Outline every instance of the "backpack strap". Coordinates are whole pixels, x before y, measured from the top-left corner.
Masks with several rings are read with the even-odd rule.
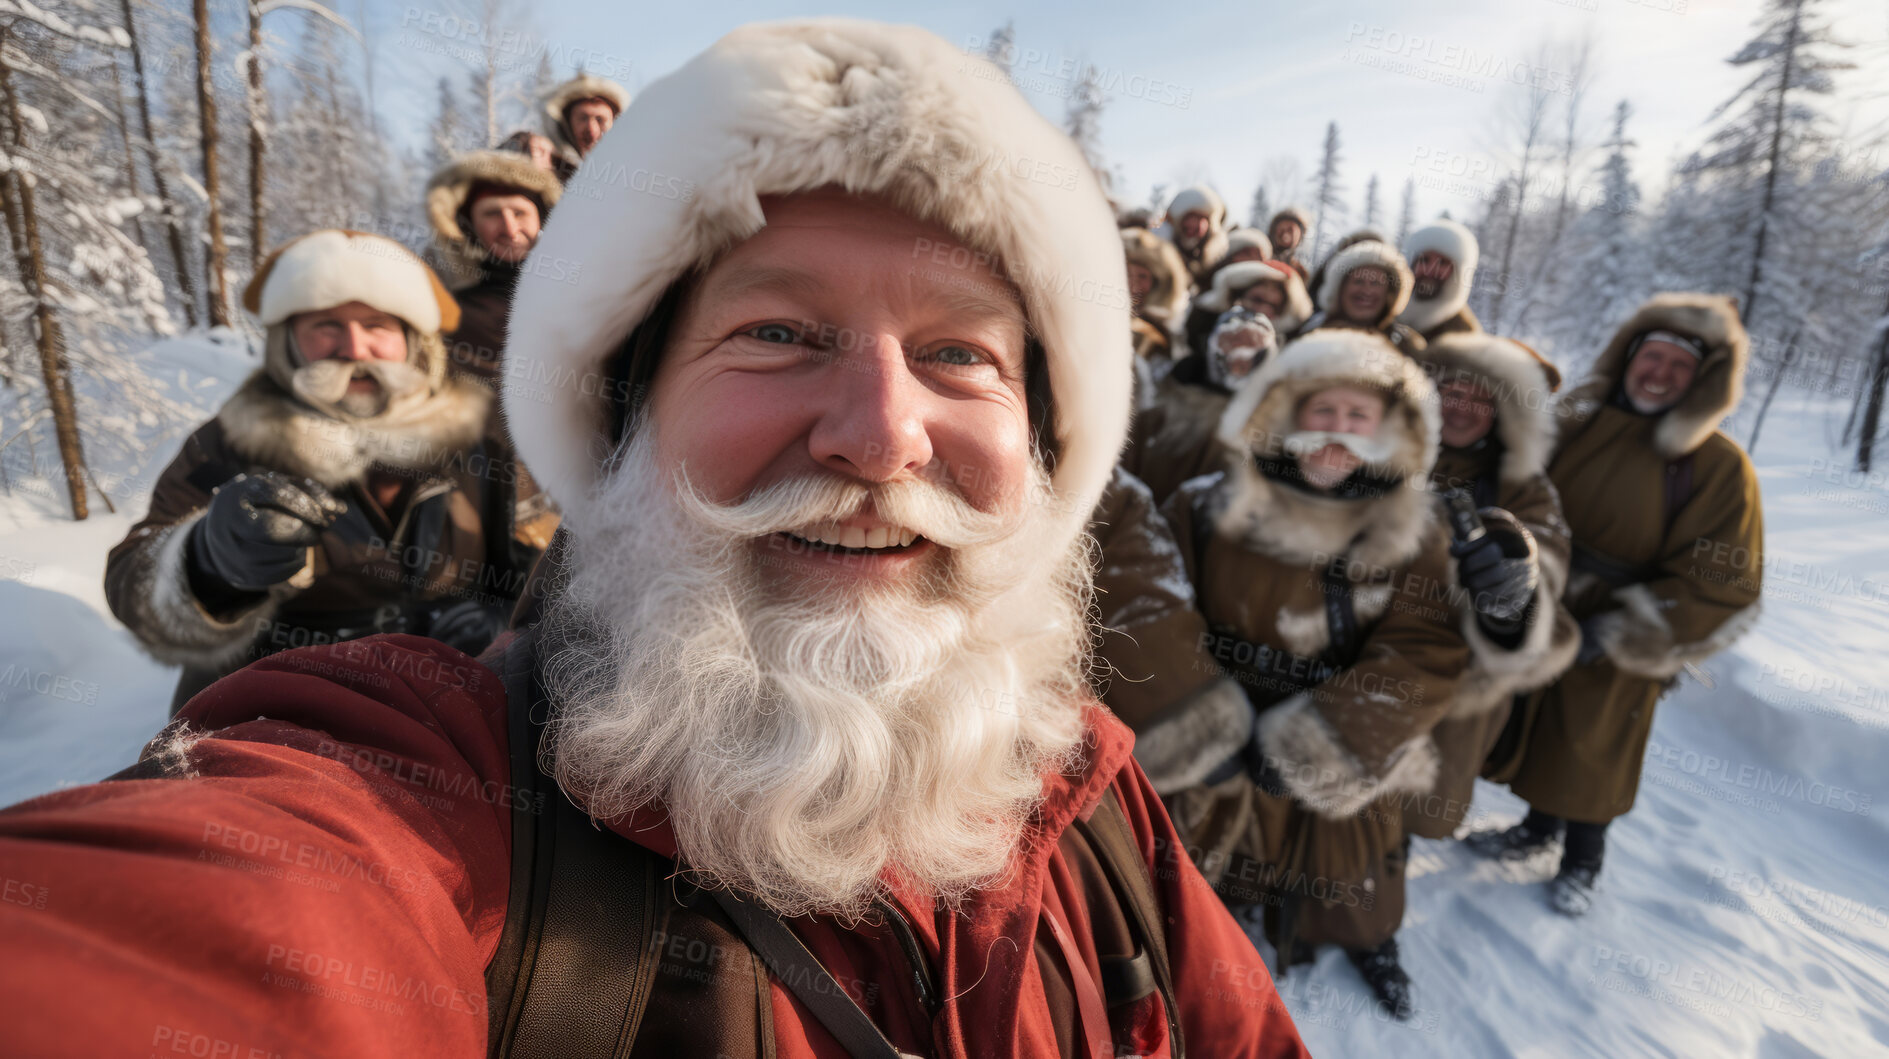
[[[537,753],[548,711],[535,672],[535,631],[520,633],[496,664],[507,690],[512,784],[514,788],[511,885],[505,925],[496,954],[487,967],[489,1056],[498,1059],[620,1059],[631,1054],[657,964],[658,856],[592,823],[539,767]]]
[[[1669,533],[1680,512],[1692,497],[1695,489],[1694,476],[1695,464],[1694,453],[1689,452],[1668,462],[1664,479],[1664,507],[1665,527]]]
[[[803,1004],[854,1059],[901,1059],[902,1055],[783,920],[770,911],[723,889],[710,893],[750,947],[763,961],[771,973]]]
[[[1087,818],[1078,817],[1074,824],[1091,847],[1111,881],[1129,924],[1139,938],[1141,951],[1128,958],[1103,958],[1101,967],[1105,992],[1111,1005],[1146,996],[1149,976],[1164,1001],[1172,1059],[1184,1059],[1182,1032],[1166,939],[1167,916],[1155,890],[1150,870],[1140,851],[1139,844],[1112,784]]]

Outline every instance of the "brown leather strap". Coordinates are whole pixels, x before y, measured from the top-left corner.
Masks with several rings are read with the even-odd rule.
[[[1183,1059],[1185,1052],[1166,939],[1168,919],[1154,887],[1146,860],[1142,857],[1138,841],[1112,786],[1088,817],[1075,823],[1096,853],[1098,861],[1111,878],[1128,919],[1152,960],[1152,974],[1161,994],[1170,1038],[1170,1054],[1176,1059]]]
[[[535,632],[521,633],[497,662],[508,693],[512,780],[516,793],[513,821],[513,882],[500,947],[487,969],[490,1057],[501,1059],[625,1059],[633,1046],[654,975],[657,954],[651,942],[658,928],[658,858],[650,851],[592,823],[539,767],[537,757],[546,705],[534,671]]]
[[[1042,918],[1057,944],[1069,973],[1079,1018],[1090,1059],[1112,1059],[1114,1050],[1107,1012],[1107,1002],[1086,964],[1069,928],[1050,906],[1042,907]]]

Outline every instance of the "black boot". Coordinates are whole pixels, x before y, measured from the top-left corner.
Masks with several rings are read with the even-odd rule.
[[[1604,853],[1604,832],[1607,824],[1592,824],[1570,821],[1567,825],[1566,841],[1560,869],[1550,885],[1550,903],[1558,912],[1573,917],[1583,915],[1591,908]]]
[[[1564,822],[1561,818],[1532,809],[1522,822],[1505,830],[1473,832],[1464,838],[1465,845],[1478,855],[1509,862],[1522,861],[1545,849],[1560,836]]]
[[[1372,950],[1347,950],[1347,955],[1370,988],[1378,1004],[1388,1013],[1400,1020],[1408,1020],[1415,1011],[1411,1000],[1411,981],[1400,965],[1396,940],[1391,938]]]

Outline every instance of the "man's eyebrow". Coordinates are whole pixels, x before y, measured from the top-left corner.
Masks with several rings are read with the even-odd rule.
[[[732,299],[758,292],[773,293],[803,298],[812,298],[828,292],[828,284],[809,273],[795,269],[776,266],[749,265],[735,268],[714,280],[713,295],[719,299]]]
[[[993,318],[1005,323],[1011,323],[1028,332],[1028,320],[1020,301],[1013,296],[988,292],[980,288],[954,287],[934,295],[945,311],[954,316]]]

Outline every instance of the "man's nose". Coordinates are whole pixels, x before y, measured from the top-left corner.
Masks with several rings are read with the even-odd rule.
[[[920,472],[932,462],[933,452],[926,415],[934,394],[909,370],[902,345],[896,336],[881,333],[849,350],[833,353],[822,371],[822,411],[808,439],[812,458],[833,471],[872,481],[890,481],[902,474]]]
[[[369,337],[366,329],[358,323],[350,322],[347,326],[335,355],[341,359],[352,360],[365,360],[373,358],[373,354],[369,346]]]

